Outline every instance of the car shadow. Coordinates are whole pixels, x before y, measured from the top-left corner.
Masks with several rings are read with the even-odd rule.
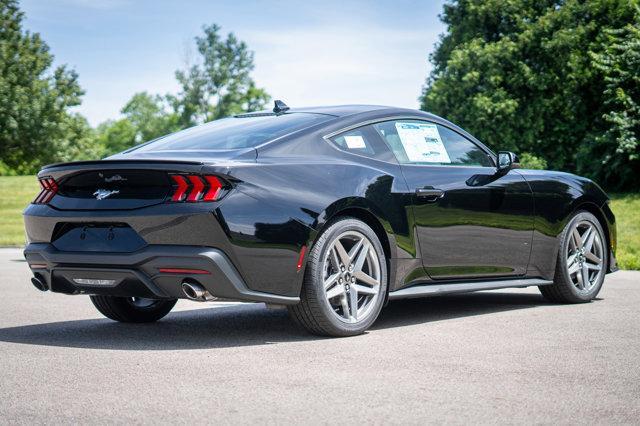
[[[533,293],[493,292],[476,292],[463,294],[401,300],[390,302],[388,306],[384,308],[377,322],[372,326],[371,330],[399,327],[431,322],[443,321],[451,319],[482,315],[521,309],[533,308],[543,305],[552,305],[539,294]]]
[[[123,324],[104,319],[77,320],[11,327],[0,329],[0,341],[25,344],[77,348],[123,350],[183,350],[251,346],[324,339],[309,334],[296,327],[288,317],[286,310],[268,310],[261,304],[247,304],[174,312],[155,324]],[[491,292],[396,301],[392,302],[385,308],[372,330],[399,328],[409,325],[424,324],[458,318],[483,315],[513,310],[532,308],[548,303],[538,294],[498,293]]]

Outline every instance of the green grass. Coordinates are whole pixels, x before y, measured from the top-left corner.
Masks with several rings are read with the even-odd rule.
[[[640,194],[618,194],[612,195],[611,207],[616,217],[617,222],[618,244],[616,257],[620,268],[625,269],[640,270]]]
[[[24,242],[24,236],[22,212],[28,204],[37,194],[40,189],[35,176],[6,176],[0,178],[0,246],[22,246]],[[619,265],[622,269],[631,269],[640,270],[640,194],[614,194],[612,198],[611,207],[617,217],[618,243],[617,257]]]
[[[22,213],[25,208],[35,197],[39,191],[39,185],[35,176],[4,176],[0,178],[0,246],[24,246],[25,238]]]

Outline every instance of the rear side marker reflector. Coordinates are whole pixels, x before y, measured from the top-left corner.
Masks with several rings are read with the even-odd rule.
[[[193,275],[199,275],[210,274],[210,272],[206,270],[196,269],[173,268],[159,268],[159,272],[162,273],[176,274]]]
[[[30,268],[35,269],[42,269],[46,268],[47,265],[45,264],[37,264],[33,263],[35,264],[29,264]]]
[[[223,186],[222,182],[215,176],[208,175],[204,176],[196,175],[174,174],[170,176],[174,183],[174,191],[171,198],[172,202],[206,202],[217,201],[220,197]]]
[[[58,186],[56,182],[53,178],[49,177],[43,177],[39,179],[39,183],[41,187],[41,191],[36,197],[33,202],[33,204],[46,204],[54,197],[58,190]]]
[[[302,267],[304,260],[306,252],[306,246],[303,245],[300,251],[298,260],[297,265],[297,271],[300,271]]]

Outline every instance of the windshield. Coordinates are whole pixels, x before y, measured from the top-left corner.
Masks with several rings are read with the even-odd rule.
[[[251,148],[279,137],[311,126],[333,118],[327,115],[303,113],[295,113],[291,114],[256,116],[243,116],[226,118],[217,120],[168,135],[132,150],[138,152],[179,151],[195,150],[200,151],[210,151],[231,150],[247,148]]]

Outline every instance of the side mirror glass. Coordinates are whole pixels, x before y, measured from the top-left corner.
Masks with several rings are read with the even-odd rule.
[[[498,152],[497,164],[498,162],[497,169],[497,173],[505,173],[514,168],[518,168],[519,164],[518,157],[514,153],[507,151]]]

